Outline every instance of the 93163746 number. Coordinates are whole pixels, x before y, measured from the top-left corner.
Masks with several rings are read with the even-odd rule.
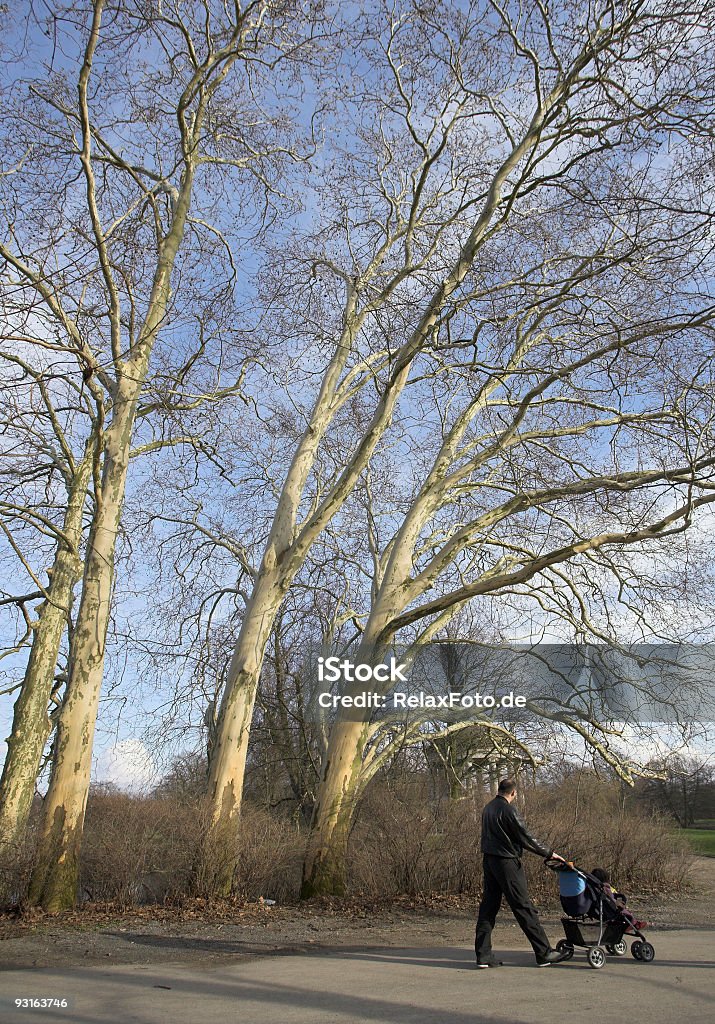
[[[46,1009],[67,1008],[69,1005],[67,998],[59,997],[20,997],[14,999],[14,1004],[16,1008],[22,1009],[27,1008],[38,1009]]]

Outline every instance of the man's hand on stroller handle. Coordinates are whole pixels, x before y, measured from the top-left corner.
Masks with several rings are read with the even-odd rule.
[[[552,851],[549,856],[550,857],[545,858],[545,863],[548,867],[552,862],[556,862],[559,864],[563,864],[573,869],[574,867],[574,863],[568,860],[554,851]]]

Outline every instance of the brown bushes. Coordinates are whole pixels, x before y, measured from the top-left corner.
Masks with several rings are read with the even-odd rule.
[[[187,889],[197,833],[197,811],[172,799],[150,799],[119,793],[94,792],[90,795],[82,848],[80,878],[81,898],[96,901],[110,901],[123,905],[159,901],[177,896]]]
[[[419,787],[410,785],[401,787],[376,787],[366,796],[351,842],[350,871],[351,887],[370,895],[437,893],[477,894],[481,887],[480,818],[485,796],[430,807]],[[631,891],[678,887],[683,881],[690,859],[682,841],[672,832],[672,821],[647,815],[637,808],[624,810],[619,787],[587,775],[579,780],[529,792],[527,818],[531,831],[588,870],[596,866],[606,867],[621,888]],[[541,859],[528,854],[523,858],[532,893],[538,899],[555,899],[556,886],[552,874],[544,871]]]
[[[124,904],[170,901],[189,894],[205,896],[210,894],[211,860],[202,845],[207,828],[207,816],[200,804],[181,802],[174,798],[147,798],[116,794],[94,793],[89,802],[82,854],[81,883],[85,898],[111,901]],[[239,853],[235,889],[237,895],[247,899],[269,896],[284,901],[296,895],[299,887],[304,841],[293,825],[277,819],[265,810],[248,806],[244,810],[239,838]],[[202,869],[197,878],[194,870],[201,850]]]
[[[480,819],[483,796],[434,804],[420,780],[406,784],[374,784],[364,798],[349,846],[348,876],[350,892],[380,899],[403,894],[461,894],[477,896],[481,888]],[[124,905],[171,901],[190,895],[209,895],[211,866],[203,844],[207,823],[200,805],[170,796],[140,797],[97,789],[90,794],[81,860],[81,898]],[[618,885],[627,891],[677,887],[683,880],[689,860],[669,821],[647,815],[637,808],[624,810],[620,788],[584,774],[558,786],[541,787],[527,794],[527,820],[533,832],[588,869],[598,866],[607,868]],[[248,805],[243,812],[234,892],[249,901],[263,896],[285,902],[297,899],[306,837],[305,829],[262,808]],[[32,853],[32,832],[26,846],[0,864],[0,902],[5,905],[22,903],[29,876]],[[554,901],[556,882],[538,858],[527,854],[524,861],[535,899]],[[194,874],[201,850],[206,871],[203,877]]]
[[[239,859],[236,880],[236,890],[249,899],[263,895],[279,901],[289,901],[297,897],[300,887],[302,867],[305,850],[306,835],[292,822],[278,819],[261,808],[246,808],[242,816],[242,826],[239,838]]]
[[[478,853],[480,804],[477,809],[473,801],[448,801],[432,806],[424,800],[418,788],[407,786],[394,788],[374,787],[363,802],[358,821],[351,838],[349,861],[349,887],[371,896],[414,895],[425,893],[475,893],[481,882],[480,858]]]
[[[674,831],[672,819],[650,813],[629,798],[629,793],[623,793],[617,783],[606,783],[593,774],[584,772],[560,785],[537,790],[530,796],[529,819],[560,853],[568,856],[587,870],[597,866],[607,869],[618,886],[627,891],[654,891],[660,888],[674,889],[682,885],[692,859],[686,842]]]
[[[9,847],[0,846],[0,908],[22,905],[28,889],[34,856],[34,850],[36,843],[35,823],[31,820],[25,840],[21,845]]]

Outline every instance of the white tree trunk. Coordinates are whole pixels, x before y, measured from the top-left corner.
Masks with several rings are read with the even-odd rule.
[[[48,709],[62,636],[67,625],[74,587],[82,575],[82,563],[78,551],[81,540],[83,511],[92,467],[92,440],[70,483],[67,507],[63,523],[64,540],[60,541],[52,569],[51,578],[33,637],[31,649],[20,692],[14,708],[12,731],[7,740],[8,749],[0,783],[0,846],[15,847],[23,840],[31,806],[42,756],[51,728]]]
[[[319,788],[304,865],[301,894],[304,899],[317,895],[342,895],[345,891],[346,856],[349,836],[360,792],[361,774],[366,736],[366,728],[363,722],[338,721],[331,732],[323,779]]]
[[[317,895],[339,895],[345,892],[346,860],[348,840],[363,783],[363,759],[365,747],[370,733],[370,726],[365,722],[338,718],[331,730],[323,770],[323,776],[318,791],[304,864],[301,896],[307,898]],[[356,662],[377,663],[380,659],[375,641],[388,621],[393,594],[390,585],[384,582],[382,593],[374,605],[355,658]]]
[[[217,732],[209,767],[208,789],[211,811],[212,828],[206,839],[197,869],[202,879],[200,884],[219,894],[227,895],[231,888],[235,863],[234,840],[240,811],[250,728],[264,653],[282,596],[274,574],[268,573],[260,578],[247,608],[230,665],[220,712]]]
[[[88,543],[81,601],[70,651],[70,669],[66,693],[58,725],[51,783],[43,804],[43,824],[37,860],[30,883],[29,901],[52,913],[73,906],[76,898],[82,830],[90,779],[93,739],[102,680],[106,635],[109,618],[114,567],[114,554],[128,467],[135,403],[130,396],[118,396],[112,424],[107,433],[101,489]]]

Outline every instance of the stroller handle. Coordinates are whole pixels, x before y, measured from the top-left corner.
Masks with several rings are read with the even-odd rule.
[[[545,866],[554,871],[574,870],[575,866],[573,861],[564,860],[552,857],[545,857],[544,862]]]

